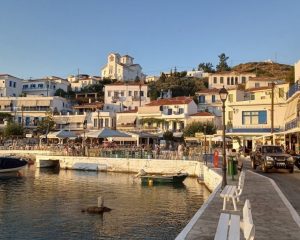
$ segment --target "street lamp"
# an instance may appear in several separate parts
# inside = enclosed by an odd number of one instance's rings
[[[85,155],[85,132],[87,128],[87,120],[85,119],[83,123],[84,135],[82,142],[83,155]]]
[[[207,161],[206,146],[206,132],[207,126],[206,123],[203,127],[204,139],[204,153],[205,159],[204,157],[205,163],[207,166]]]
[[[223,154],[222,167],[223,176],[222,181],[222,188],[223,188],[227,185],[226,172],[227,169],[226,164],[226,157],[225,140],[225,103],[227,99],[228,93],[228,92],[224,87],[220,89],[219,94],[220,98],[222,102],[222,110],[223,128],[223,151],[222,156]]]

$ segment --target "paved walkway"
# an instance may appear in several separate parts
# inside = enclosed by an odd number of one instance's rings
[[[269,179],[250,171],[246,171],[245,184],[240,203],[238,203],[238,212],[234,213],[241,215],[242,220],[242,211],[243,205],[246,199],[249,199],[252,209],[252,215],[256,230],[256,234],[255,239],[276,239],[285,240],[300,239],[300,229],[293,218],[290,212]],[[206,240],[207,239],[214,239],[218,221],[221,211],[223,202],[218,192],[209,204],[201,216],[192,228],[185,239],[191,240],[196,239]],[[228,208],[233,209],[231,202],[228,202]],[[243,239],[243,233],[241,233],[241,238]]]

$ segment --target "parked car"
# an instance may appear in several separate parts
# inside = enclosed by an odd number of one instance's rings
[[[290,155],[285,153],[282,147],[274,145],[258,145],[255,150],[255,151],[251,153],[250,157],[251,159],[251,165],[254,170],[258,167],[256,166],[261,166],[261,168],[263,172],[267,172],[268,170],[273,168],[278,169],[288,169],[290,173],[293,173],[294,169],[294,158]]]

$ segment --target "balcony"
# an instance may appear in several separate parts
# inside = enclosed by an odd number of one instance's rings
[[[286,94],[286,99],[288,99],[293,96],[296,92],[300,90],[300,84],[298,80],[294,85],[292,85]]]
[[[300,127],[300,117],[298,117],[294,119],[293,120],[288,122],[288,123],[285,124],[285,129],[286,131],[289,130],[299,127]]]
[[[249,125],[247,126],[235,126],[228,128],[227,126],[226,132],[229,133],[269,133],[271,132],[271,128],[269,126],[263,125]],[[274,132],[279,132],[283,130],[283,127],[279,126],[274,126]]]

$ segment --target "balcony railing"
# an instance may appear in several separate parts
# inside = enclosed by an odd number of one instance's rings
[[[296,83],[290,87],[290,88],[286,94],[286,99],[287,99],[293,96],[296,92],[300,90],[300,85],[299,81],[296,81]]]
[[[288,122],[288,123],[285,124],[285,129],[286,131],[292,129],[299,127],[300,127],[300,117],[298,117],[294,119],[293,120]]]

